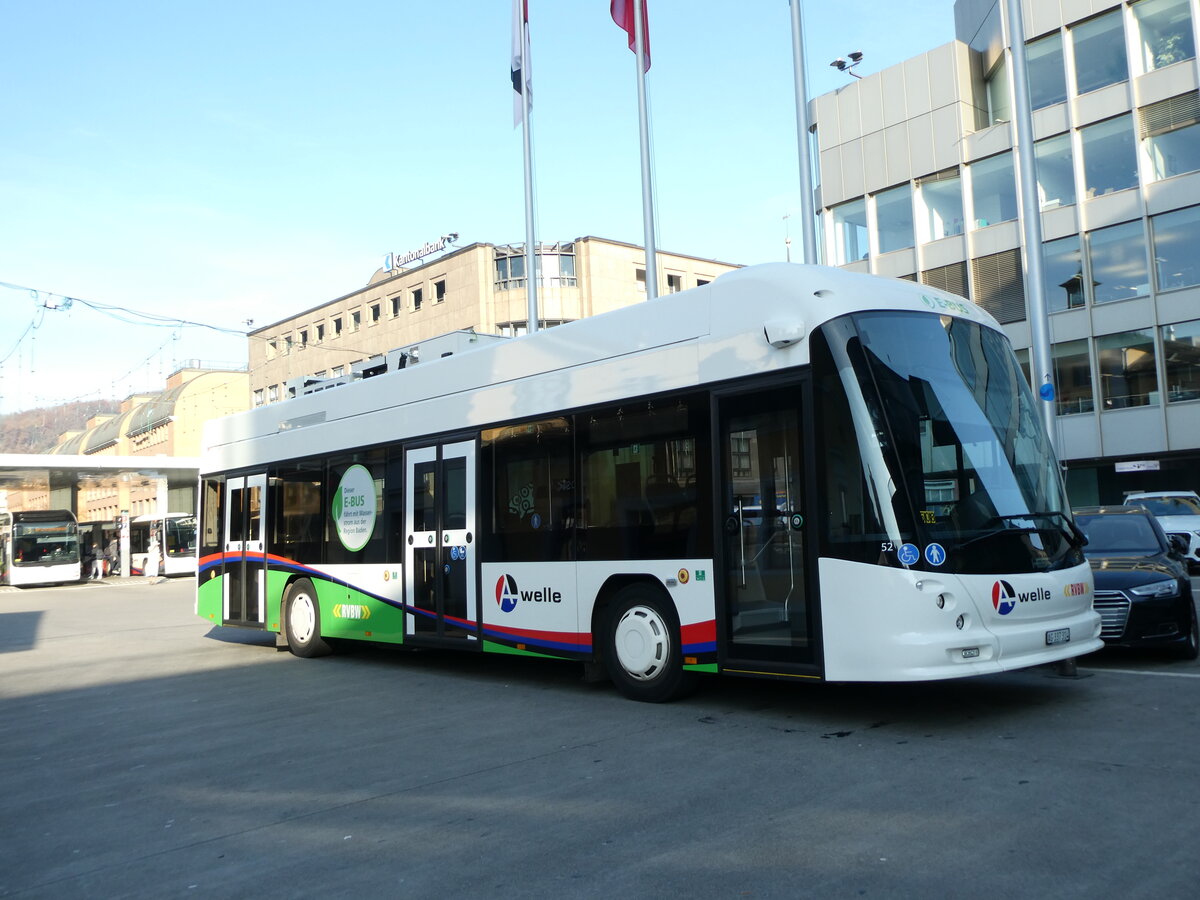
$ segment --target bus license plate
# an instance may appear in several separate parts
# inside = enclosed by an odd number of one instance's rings
[[[1067,628],[1053,630],[1047,631],[1045,637],[1045,642],[1047,646],[1070,642],[1070,629]]]

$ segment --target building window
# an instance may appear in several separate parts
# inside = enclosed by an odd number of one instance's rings
[[[1159,405],[1153,332],[1150,328],[1096,337],[1097,351],[1104,410],[1154,405]]]
[[[1076,198],[1073,161],[1070,137],[1067,133],[1035,143],[1036,171],[1040,205],[1043,211],[1061,206],[1075,204]]]
[[[315,324],[316,338],[317,343],[323,342],[325,335],[325,326],[322,322],[321,324]]]
[[[373,325],[379,322],[381,317],[381,306],[378,302],[370,306],[370,318],[369,323]]]
[[[1149,72],[1195,56],[1195,46],[1188,0],[1141,0],[1131,5],[1137,32],[1136,42],[1139,49],[1142,72]]]
[[[1149,291],[1149,279],[1143,221],[1138,220],[1093,231],[1087,235],[1089,269],[1094,302],[1103,303],[1147,295]]]
[[[1151,217],[1151,221],[1157,288],[1162,291],[1192,286],[1200,284],[1200,254],[1196,253],[1200,245],[1200,206],[1195,206]]]
[[[1200,169],[1200,92],[1193,92],[1152,104],[1138,111],[1141,142],[1153,180],[1159,180]]]
[[[342,334],[343,326],[343,322],[341,317],[335,317],[333,320],[333,337],[338,337]]]
[[[917,179],[922,242],[934,241],[945,237],[962,234],[964,222],[961,185],[961,180],[957,170],[953,169]]]
[[[253,406],[257,407],[263,405],[264,401],[264,393],[263,389],[257,389],[253,391]]]
[[[495,290],[500,291],[525,288],[525,260],[522,249],[519,253],[514,247],[510,256],[497,247],[495,263]]]
[[[680,274],[667,273],[666,279],[667,285],[667,293],[670,294],[681,292],[683,289],[683,276]]]
[[[446,281],[444,279],[433,282],[434,292],[434,297],[435,303],[440,303],[444,302],[446,294]]]
[[[1129,79],[1124,31],[1122,21],[1122,11],[1118,9],[1077,25],[1071,29],[1075,66],[1075,84],[1077,93],[1082,94]]]
[[[423,300],[423,292],[421,288],[415,288],[411,290],[412,307],[414,311],[418,311],[421,307]]]
[[[988,105],[989,125],[1012,121],[1011,96],[1007,73],[1007,64],[1005,56],[1002,52],[996,63],[985,78]]]
[[[1065,101],[1067,96],[1062,40],[1061,33],[1056,32],[1050,35],[1028,43],[1026,49],[1026,56],[1029,90],[1032,109],[1039,109]]]
[[[1015,219],[1017,215],[1017,198],[1012,156],[1009,151],[977,162],[970,165],[974,222],[974,227],[983,227]]]
[[[401,297],[398,295],[389,298],[390,308],[390,316],[394,318],[399,315],[402,301]]]
[[[358,332],[361,326],[361,311],[357,310],[350,313],[350,332],[353,333]]]
[[[906,184],[878,193],[875,197],[876,228],[880,253],[885,253],[914,246],[914,225],[911,185]]]
[[[575,259],[572,243],[541,245],[537,255],[539,269],[540,285],[554,287],[577,287]]]
[[[267,341],[266,352],[267,361],[273,359],[278,355],[278,346],[277,341],[273,340]]]
[[[299,333],[299,343],[300,349],[304,349],[308,343],[308,331],[302,329]]]
[[[1026,319],[1024,287],[1020,251],[1013,249],[972,260],[974,298],[977,303],[996,318],[1003,325]]]
[[[920,273],[920,281],[924,284],[963,297],[968,296],[967,273],[967,266],[965,262],[958,262],[943,266],[925,270]]]
[[[709,284],[711,281],[711,279],[698,277],[696,280],[696,286],[699,287]]]
[[[1043,269],[1044,289],[1049,311],[1054,312],[1083,306],[1085,302],[1085,292],[1080,241],[1077,235],[1043,243]]]
[[[644,293],[646,290],[646,272],[645,268],[637,268],[635,271],[635,278],[637,289],[640,292]]]
[[[267,390],[267,400],[271,403],[277,402],[279,398],[279,384],[274,385],[270,385]]]
[[[1052,345],[1051,352],[1056,390],[1056,414],[1067,415],[1092,412],[1095,407],[1087,339]]]
[[[1084,161],[1085,193],[1087,198],[1136,187],[1138,183],[1137,159],[1131,117],[1129,113],[1080,129]]]
[[[868,258],[868,233],[865,198],[832,208],[833,222],[835,233],[836,264],[841,265]]]
[[[1168,403],[1200,399],[1200,319],[1187,322],[1162,326],[1160,330],[1162,339]]]
[[[336,378],[342,377],[344,373],[344,366],[339,365],[331,368],[331,377]]]
[[[293,344],[293,338],[290,334],[284,337],[284,354],[287,355],[292,352]]]

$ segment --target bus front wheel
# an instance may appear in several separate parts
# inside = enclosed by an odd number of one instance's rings
[[[664,702],[683,696],[694,685],[694,675],[683,670],[678,624],[670,604],[648,585],[632,585],[619,592],[606,619],[603,650],[605,664],[610,678],[621,693],[631,699],[648,702]]]
[[[290,585],[285,596],[285,615],[284,619],[289,650],[298,657],[309,658],[330,654],[330,646],[320,637],[320,614],[315,591],[311,582],[306,579],[300,579]]]

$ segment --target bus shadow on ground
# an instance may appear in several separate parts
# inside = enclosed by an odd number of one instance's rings
[[[26,651],[35,648],[41,620],[44,614],[40,611],[29,611],[25,612],[0,613],[0,653]]]

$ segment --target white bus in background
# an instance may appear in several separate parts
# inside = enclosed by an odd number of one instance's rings
[[[0,512],[0,583],[20,587],[77,582],[81,579],[81,560],[76,517],[68,510],[38,510],[15,512]]]
[[[430,345],[397,370],[208,423],[201,473],[198,615],[213,623],[272,631],[300,657],[327,653],[344,639],[580,660],[635,699],[659,701],[680,695],[701,672],[813,681],[914,681],[996,673],[1066,659],[1101,648],[1099,616],[1092,610],[1092,580],[1050,443],[1008,340],[992,316],[966,300],[918,284],[825,268],[771,264],[729,272],[708,285],[529,335],[443,355]]]
[[[159,557],[158,574],[165,576],[195,575],[197,570],[196,517],[189,513],[168,513],[164,516],[144,515],[133,518],[130,523],[130,566],[132,575],[144,575],[147,571],[147,565],[152,539],[157,547]]]

